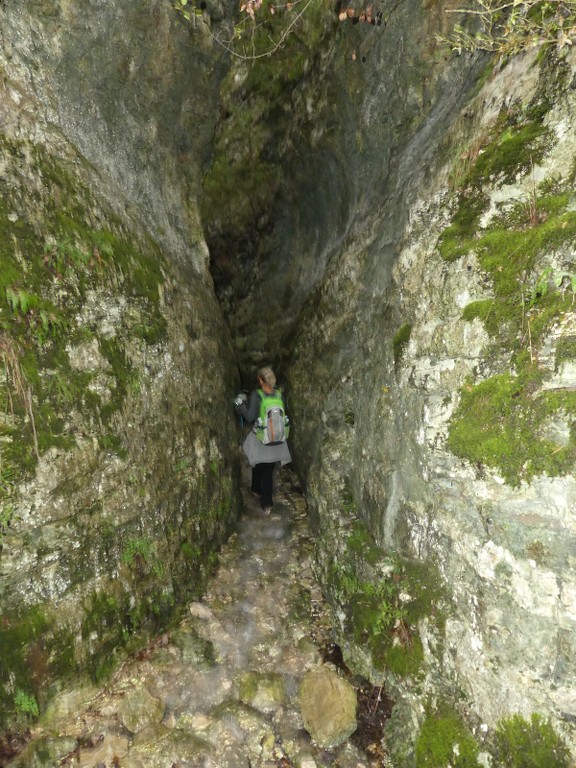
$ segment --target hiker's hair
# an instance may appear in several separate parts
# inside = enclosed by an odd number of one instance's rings
[[[274,389],[276,385],[276,377],[271,367],[266,366],[259,369],[256,375],[261,379],[270,387]]]

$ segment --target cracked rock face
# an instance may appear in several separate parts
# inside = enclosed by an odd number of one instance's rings
[[[207,252],[198,219],[196,196],[216,117],[221,61],[200,29],[195,39],[167,2],[104,3],[39,1],[1,5],[0,170],[3,192],[0,207],[1,266],[0,309],[2,460],[0,586],[2,593],[2,655],[9,671],[0,689],[0,720],[4,725],[15,715],[14,697],[20,692],[42,703],[50,685],[82,668],[97,679],[119,650],[138,632],[148,633],[167,620],[182,598],[200,594],[216,550],[233,528],[239,506],[233,490],[238,470],[233,418],[216,423],[209,416],[217,403],[228,402],[237,386],[229,334],[216,301],[207,269]],[[188,87],[192,71],[197,79],[197,90]]]
[[[216,110],[223,65],[204,21],[190,31],[160,1],[112,3],[5,0],[0,9],[2,83],[0,169],[6,192],[2,202],[2,330],[0,349],[13,384],[21,362],[30,387],[4,393],[3,444],[17,472],[3,501],[2,587],[10,604],[58,600],[57,616],[29,613],[7,628],[5,648],[24,635],[27,646],[20,662],[70,657],[70,650],[102,659],[146,616],[162,616],[206,575],[205,551],[218,546],[235,516],[234,424],[211,418],[237,387],[232,348],[244,373],[273,356],[286,383],[294,451],[317,530],[317,570],[331,596],[347,655],[364,673],[389,684],[399,700],[396,730],[409,742],[423,720],[425,698],[465,696],[467,716],[490,732],[505,713],[541,711],[568,740],[576,682],[571,662],[576,644],[574,534],[574,247],[573,159],[576,154],[573,54],[525,55],[485,71],[486,61],[451,58],[434,42],[446,25],[442,4],[409,1],[391,9],[379,29],[356,26],[307,28],[321,50],[298,50],[299,87],[274,70],[240,67],[224,85],[225,109]],[[386,621],[369,600],[415,565],[433,563],[445,593],[409,622],[412,599],[389,627],[400,665],[383,667],[376,638]],[[234,338],[232,343],[213,293],[203,227],[209,240],[214,281]],[[212,151],[215,159],[205,182],[200,224],[200,178]],[[376,546],[375,565],[358,554]],[[14,691],[6,689],[3,707],[12,707]],[[213,7],[212,23],[220,23],[222,9]],[[47,650],[34,641],[40,635],[50,640]]]
[[[406,196],[390,202],[386,214],[367,231],[355,233],[338,253],[319,293],[319,301],[302,326],[290,372],[293,423],[307,425],[294,434],[318,528],[325,533],[318,547],[326,585],[339,584],[332,563],[346,563],[346,533],[359,518],[383,550],[439,565],[449,598],[444,628],[438,633],[433,617],[420,617],[417,633],[424,641],[426,679],[416,693],[412,683],[389,673],[388,679],[419,711],[423,691],[463,690],[476,719],[489,730],[509,712],[544,712],[569,741],[576,679],[565,662],[576,640],[572,603],[575,587],[574,537],[573,412],[572,300],[553,286],[552,275],[572,274],[574,270],[571,189],[566,159],[576,147],[566,116],[576,108],[569,84],[575,64],[570,54],[555,66],[535,71],[529,56],[497,72],[466,108],[479,119],[472,127],[456,108],[448,134],[448,161],[439,161],[443,137],[429,137],[439,157],[427,167],[425,136],[415,130],[410,147],[416,168],[427,169],[427,183],[416,183],[418,171],[405,184]],[[461,168],[464,147],[480,146],[479,163],[495,163],[493,136],[508,102],[505,83],[513,76],[518,78],[520,101],[536,103],[548,93],[552,105],[544,120],[547,138],[533,163],[482,175],[473,159],[469,170]],[[482,212],[465,247],[447,256],[447,244],[459,225],[453,217],[464,214],[457,173],[481,196]],[[560,219],[548,211],[538,223],[513,223],[537,184],[542,208],[553,177],[561,180],[567,195]],[[519,231],[518,299],[504,299],[500,276],[515,257],[507,255],[507,235]],[[528,248],[520,238],[541,226],[556,226],[567,234],[551,244]],[[554,317],[546,322],[540,295],[527,310],[522,309],[522,280],[529,292],[543,275],[551,275],[542,299]],[[386,675],[358,643],[348,643],[349,659],[377,679]],[[506,318],[497,319],[497,329],[474,311],[492,303],[518,307]],[[516,386],[529,369],[536,378],[528,391]],[[499,440],[510,439],[495,455],[490,453],[490,439]],[[470,392],[479,410],[458,408]],[[453,424],[465,435],[466,421],[475,426],[457,443]],[[394,257],[385,243],[398,232]],[[340,623],[343,639],[351,632],[347,618]],[[502,264],[487,261],[486,253],[501,254]],[[535,405],[545,402],[550,413],[537,415]],[[475,454],[470,445],[481,435],[482,449]],[[492,251],[484,238],[498,237],[503,234]],[[507,399],[495,387],[509,384]],[[493,395],[482,403],[480,395],[492,388]],[[565,456],[565,464],[551,462],[553,456]],[[404,231],[395,231],[394,212]],[[400,151],[399,166],[408,159]]]

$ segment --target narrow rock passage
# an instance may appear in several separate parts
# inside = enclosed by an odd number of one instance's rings
[[[299,493],[292,473],[286,468],[279,473],[274,511],[265,517],[254,498],[246,494],[246,510],[239,527],[221,553],[219,567],[202,602],[193,603],[180,626],[158,638],[153,644],[125,663],[102,691],[82,689],[58,695],[24,754],[10,764],[15,767],[73,766],[77,768],[346,768],[365,768],[384,764],[370,759],[348,740],[338,746],[324,749],[313,743],[303,724],[299,699],[300,685],[306,673],[322,665],[321,648],[330,643],[330,624],[327,610],[313,575],[311,559],[313,547],[307,523],[305,501]]]

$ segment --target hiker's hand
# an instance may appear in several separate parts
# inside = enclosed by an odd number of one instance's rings
[[[240,393],[235,397],[234,402],[234,406],[237,408],[241,406],[247,399],[247,397],[244,393]]]

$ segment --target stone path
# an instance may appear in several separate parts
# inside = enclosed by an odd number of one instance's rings
[[[53,765],[81,768],[367,768],[378,766],[349,741],[329,749],[315,745],[303,725],[298,693],[305,674],[322,664],[320,648],[331,640],[328,614],[311,568],[312,544],[307,524],[305,502],[293,483],[293,475],[286,469],[279,474],[275,508],[270,516],[264,516],[251,496],[246,498],[246,511],[239,528],[221,553],[219,568],[203,601],[189,605],[189,612],[178,628],[166,633],[119,669],[103,690],[81,688],[59,695],[43,718],[25,752],[10,764],[11,768],[46,768]]]

